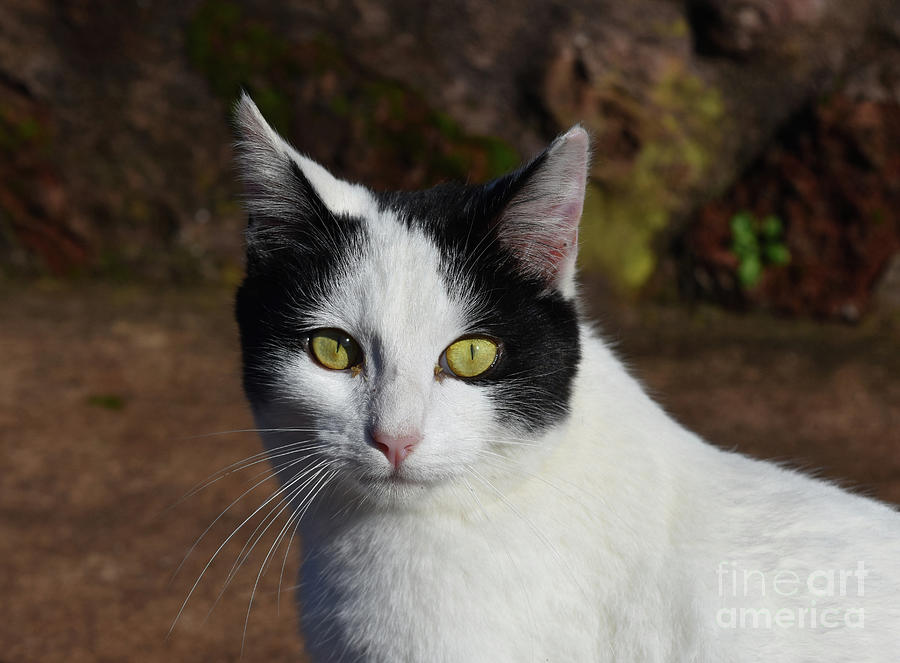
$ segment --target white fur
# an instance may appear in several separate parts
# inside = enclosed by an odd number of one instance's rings
[[[483,463],[476,470],[495,484],[500,493],[465,475],[421,496],[415,507],[343,513],[325,506],[303,525],[305,560],[301,581],[301,608],[313,660],[340,660],[347,643],[364,645],[371,661],[748,661],[814,661],[895,662],[900,651],[900,517],[887,507],[773,465],[714,449],[674,422],[649,400],[597,338],[584,330],[585,365],[592,367],[578,378],[572,416],[567,424],[538,442],[550,450],[532,463],[530,447],[502,468]],[[721,627],[721,610],[751,608],[797,615],[811,604],[842,616],[864,609],[863,628],[751,628]],[[775,596],[772,583],[789,568],[808,581],[811,573],[856,570],[860,561],[866,566],[864,596],[856,596],[855,578],[849,578],[847,596],[812,597],[804,588],[797,596]],[[723,563],[765,576],[767,597],[719,590],[717,574]],[[334,621],[330,631],[318,618],[322,612]]]
[[[378,209],[364,189],[341,182],[296,153],[272,132],[266,139],[272,150],[295,159],[333,212],[347,211],[366,220],[371,250],[349,262],[335,283],[320,284],[329,295],[316,323],[346,330],[358,341],[369,359],[364,375],[324,370],[302,353],[273,357],[282,367],[281,403],[255,412],[261,428],[312,426],[319,431],[312,441],[328,445],[314,458],[340,473],[301,521],[304,555],[299,592],[306,643],[314,661],[694,661],[698,662],[897,661],[900,651],[900,516],[888,507],[774,465],[716,449],[683,428],[651,401],[589,327],[581,327],[583,360],[575,382],[570,415],[562,424],[535,437],[503,430],[492,419],[492,405],[480,388],[454,379],[436,379],[433,369],[443,349],[465,332],[473,309],[481,305],[462,283],[448,292],[440,277],[440,254],[426,236]],[[723,627],[722,610],[745,608],[795,615],[814,601],[818,611],[864,609],[864,627]],[[867,572],[863,596],[851,595],[856,576],[846,576],[849,596],[813,596],[803,585],[793,597],[773,591],[776,578],[853,570],[862,562]],[[424,440],[400,467],[405,483],[390,482],[387,458],[364,442],[366,423],[374,419],[391,431],[420,430]],[[719,590],[722,569],[761,575],[768,592]],[[269,450],[298,439],[298,433],[264,434]]]

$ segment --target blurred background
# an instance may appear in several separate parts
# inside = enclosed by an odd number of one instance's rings
[[[283,545],[250,602],[256,577],[279,526],[270,528],[207,618],[257,520],[237,532],[203,576],[169,640],[166,633],[210,556],[274,489],[268,482],[226,511],[169,581],[196,537],[254,482],[262,463],[220,478],[179,504],[179,500],[208,475],[260,450],[252,428],[241,392],[231,293],[241,278],[243,216],[231,161],[230,106],[243,88],[291,143],[341,176],[378,188],[419,188],[452,178],[485,181],[519,164],[576,121],[592,131],[595,151],[581,235],[581,263],[587,308],[651,392],[680,420],[721,446],[790,463],[888,501],[900,501],[900,4],[891,0],[606,0],[422,3],[411,0],[242,1],[6,0],[0,6],[0,481],[0,591],[0,661],[239,660],[295,660],[302,656],[290,594],[277,598]],[[292,584],[297,541],[287,559],[284,586]]]

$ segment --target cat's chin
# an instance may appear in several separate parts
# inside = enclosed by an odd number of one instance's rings
[[[353,481],[355,490],[365,495],[367,500],[386,505],[401,505],[417,501],[444,482],[440,479],[425,479],[397,473],[392,473],[381,475],[369,474],[353,476]]]
[[[427,487],[434,483],[433,481],[425,481],[394,474],[382,476],[367,476],[359,478],[360,483],[365,486],[392,486]]]

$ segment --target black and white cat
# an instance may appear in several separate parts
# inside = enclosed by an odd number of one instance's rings
[[[579,313],[575,280],[576,241],[589,159],[589,135],[576,125],[524,167],[486,185],[447,184],[422,192],[377,193],[337,179],[278,137],[246,95],[237,104],[239,162],[248,190],[247,275],[237,297],[247,395],[299,524],[304,554],[298,591],[306,646],[315,661],[628,661],[770,661],[900,661],[900,515],[886,506],[789,470],[712,447],[668,417],[642,390]]]

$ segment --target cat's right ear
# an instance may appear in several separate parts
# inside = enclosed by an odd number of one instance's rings
[[[271,244],[281,244],[287,241],[303,244],[303,237],[313,240],[318,234],[313,227],[331,221],[333,216],[317,190],[323,187],[333,187],[339,182],[316,163],[300,155],[268,124],[255,104],[247,93],[243,93],[234,110],[235,127],[238,139],[235,145],[236,159],[245,192],[244,202],[249,218],[247,237],[249,251]]]

